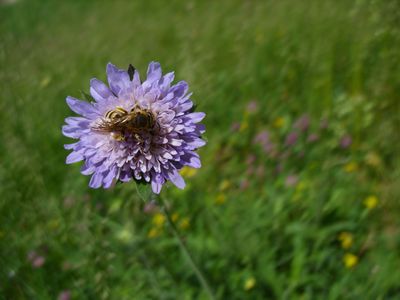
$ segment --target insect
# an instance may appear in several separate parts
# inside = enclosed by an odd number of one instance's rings
[[[140,140],[140,133],[147,132],[151,132],[155,127],[156,123],[154,115],[149,111],[147,109],[143,109],[137,105],[135,105],[130,112],[119,106],[112,110],[108,111],[100,121],[91,128],[95,131],[106,133],[111,133],[114,139],[121,141],[125,140],[125,136],[129,135],[133,135],[135,138]]]

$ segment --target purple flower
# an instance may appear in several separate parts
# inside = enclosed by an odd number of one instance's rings
[[[294,132],[290,132],[287,136],[285,140],[285,145],[291,147],[289,146],[293,146],[296,143],[298,138],[298,134],[297,133],[293,131]]]
[[[285,185],[288,187],[292,187],[296,185],[299,179],[297,175],[291,174],[292,175],[288,175],[285,180]]]
[[[60,300],[70,300],[71,298],[71,292],[69,290],[65,290],[63,291],[59,294],[57,299]]]
[[[343,149],[345,149],[349,147],[352,143],[352,139],[350,135],[347,134],[343,136],[342,137],[340,140],[340,147]]]
[[[319,135],[314,133],[310,134],[307,138],[307,142],[308,142],[312,143],[317,141],[319,139]]]
[[[301,131],[306,131],[308,128],[310,124],[310,119],[308,115],[306,114],[305,114],[300,117],[300,118],[295,121],[294,128],[295,128]]]
[[[32,261],[32,266],[35,268],[39,268],[43,266],[45,262],[45,257],[41,256],[39,256],[35,257]]]
[[[266,130],[262,130],[254,137],[253,142],[254,144],[258,144],[262,146],[262,148],[266,154],[271,154],[269,155],[274,156],[275,152],[275,145],[270,139],[270,135],[268,131]]]
[[[246,109],[249,113],[255,113],[258,109],[258,104],[256,100],[250,100],[252,101],[248,102]]]
[[[254,144],[258,144],[262,145],[266,144],[270,142],[269,136],[269,132],[266,130],[262,130],[255,136],[253,142]]]
[[[110,63],[106,66],[109,87],[98,79],[91,79],[90,84],[90,93],[96,102],[81,101],[72,97],[67,97],[67,103],[72,110],[82,116],[65,118],[66,124],[62,129],[64,135],[71,138],[78,139],[76,143],[65,145],[65,149],[72,150],[65,162],[69,164],[80,161],[85,161],[80,172],[85,175],[92,175],[89,186],[93,188],[109,188],[117,181],[125,182],[133,180],[151,183],[153,193],[160,193],[163,184],[169,180],[179,188],[184,189],[185,183],[178,171],[184,166],[189,166],[195,168],[201,168],[200,156],[195,151],[206,144],[200,137],[205,131],[205,126],[199,123],[206,115],[201,112],[192,112],[193,106],[187,83],[183,81],[171,86],[174,76],[173,72],[168,73],[163,76],[160,64],[156,62],[151,62],[148,68],[146,80],[141,81],[138,73],[131,65],[128,71],[119,69]]]

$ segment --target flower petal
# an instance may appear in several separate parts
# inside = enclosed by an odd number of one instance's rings
[[[72,152],[67,156],[66,161],[67,164],[71,164],[82,160],[84,159],[84,156],[80,153],[74,151]]]
[[[98,102],[104,102],[109,98],[114,96],[108,86],[106,85],[101,81],[95,78],[92,78],[90,82],[90,92],[92,97]]]
[[[184,180],[177,170],[175,170],[171,173],[169,173],[169,178],[174,185],[181,189],[184,189],[185,185],[185,181]]]
[[[83,101],[77,99],[72,97],[68,96],[66,100],[66,101],[68,105],[71,109],[73,111],[76,113],[88,118],[92,118],[98,115],[98,113],[95,107],[90,103]]]
[[[119,96],[128,92],[131,86],[131,83],[128,72],[125,70],[119,69],[114,65],[110,63],[109,63],[106,70],[109,84],[111,90],[115,95]]]

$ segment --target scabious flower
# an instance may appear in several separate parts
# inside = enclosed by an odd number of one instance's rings
[[[57,299],[60,300],[70,300],[71,298],[71,292],[69,290],[65,290],[63,291],[59,294]]]
[[[66,118],[62,131],[65,136],[79,140],[75,143],[64,146],[72,151],[66,159],[67,164],[81,161],[85,161],[80,172],[85,175],[92,175],[89,186],[93,188],[109,188],[117,181],[126,182],[133,179],[151,184],[153,192],[159,193],[165,182],[169,180],[179,188],[184,188],[185,183],[178,171],[185,166],[200,168],[200,157],[195,151],[206,144],[200,137],[205,131],[205,126],[199,123],[206,115],[201,112],[192,112],[193,104],[190,99],[191,95],[188,91],[188,84],[183,81],[171,86],[174,76],[173,72],[168,73],[163,76],[160,64],[156,62],[151,62],[148,68],[146,80],[141,81],[138,73],[132,66],[128,71],[119,69],[110,63],[106,66],[109,87],[98,79],[91,79],[90,84],[90,94],[94,98],[94,102],[81,101],[72,97],[67,97],[67,103],[72,110],[82,116]],[[110,130],[109,125],[111,117],[120,117],[117,125]],[[130,116],[121,121],[121,114]],[[141,112],[136,117],[134,112]]]
[[[352,143],[352,139],[350,135],[346,134],[345,135],[341,137],[340,142],[340,147],[343,149],[347,149]]]
[[[310,123],[310,118],[307,114],[303,114],[300,118],[296,120],[294,124],[294,128],[295,128],[302,132],[306,131],[309,127]]]
[[[293,131],[291,132],[286,136],[285,143],[286,146],[290,147],[292,146],[297,142],[298,136],[297,132]]]
[[[291,187],[295,186],[298,182],[299,181],[299,177],[297,175],[293,174],[289,175],[288,175],[285,180],[285,186],[287,187]]]
[[[256,100],[252,100],[249,102],[248,103],[246,107],[246,111],[249,113],[253,113],[257,112],[258,108],[258,102]]]

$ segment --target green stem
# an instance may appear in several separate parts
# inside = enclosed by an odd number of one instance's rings
[[[189,264],[203,288],[206,292],[211,300],[212,300],[216,299],[210,287],[210,286],[202,273],[194,261],[193,257],[185,244],[176,227],[164,202],[161,197],[159,197],[161,204],[162,211],[164,214],[167,220],[169,225],[172,230],[173,234],[177,240],[180,248],[186,257]]]

